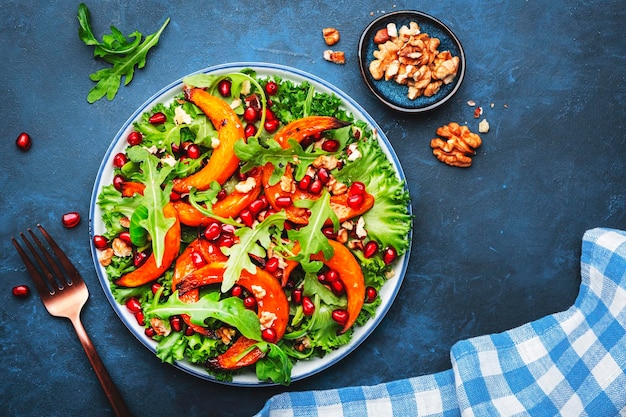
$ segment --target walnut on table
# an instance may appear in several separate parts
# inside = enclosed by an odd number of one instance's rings
[[[476,154],[475,150],[481,146],[482,141],[479,135],[470,131],[467,126],[460,126],[458,123],[452,122],[437,129],[436,134],[446,139],[445,141],[440,138],[435,138],[431,140],[431,147],[438,160],[452,166],[461,167],[469,167],[472,163],[471,157]]]

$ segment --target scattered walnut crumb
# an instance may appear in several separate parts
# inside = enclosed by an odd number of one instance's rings
[[[467,100],[467,105],[473,107],[477,104],[476,103],[474,100],[469,100],[468,102]]]
[[[330,62],[332,62],[336,64],[345,64],[345,54],[343,51],[339,51],[325,50],[323,54],[324,59]]]
[[[478,106],[474,111],[474,118],[478,118],[483,114],[483,110],[482,107]]]
[[[487,133],[489,130],[490,126],[487,120],[485,119],[483,119],[479,124],[478,129],[480,134],[481,133]]]
[[[328,46],[332,46],[339,42],[340,38],[340,34],[338,30],[336,28],[328,27],[322,30],[323,37],[325,42]]]

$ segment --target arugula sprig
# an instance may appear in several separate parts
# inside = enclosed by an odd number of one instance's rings
[[[89,103],[94,103],[106,95],[108,100],[112,100],[121,86],[122,75],[124,79],[124,85],[128,85],[133,79],[135,67],[142,69],[145,65],[148,51],[158,43],[161,34],[170,21],[169,17],[159,30],[153,34],[146,36],[142,43],[142,34],[138,31],[131,33],[128,38],[116,27],[111,26],[111,34],[104,35],[102,41],[98,40],[94,34],[91,24],[89,11],[85,3],[80,3],[77,16],[79,23],[79,37],[87,46],[95,46],[94,55],[114,66],[102,69],[90,75],[90,79],[97,83],[90,91],[87,98]]]

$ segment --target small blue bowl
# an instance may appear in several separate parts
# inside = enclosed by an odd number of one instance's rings
[[[417,11],[397,11],[380,16],[369,24],[362,34],[359,43],[358,50],[360,70],[363,78],[371,92],[386,105],[395,110],[408,113],[417,113],[432,110],[440,106],[446,102],[454,95],[461,85],[465,72],[465,55],[462,45],[454,33],[443,23],[430,15]],[[372,53],[379,48],[374,42],[374,37],[379,30],[386,28],[388,23],[395,23],[398,29],[404,25],[408,26],[412,20],[419,25],[421,32],[440,40],[439,52],[449,50],[453,56],[458,56],[460,61],[457,75],[451,83],[442,85],[438,93],[430,97],[421,96],[412,100],[407,97],[408,87],[397,83],[392,80],[375,80],[369,70],[369,65],[375,58]]]

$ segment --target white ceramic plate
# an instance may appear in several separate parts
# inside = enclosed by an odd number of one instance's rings
[[[119,305],[113,297],[105,270],[98,262],[98,252],[93,243],[93,236],[103,234],[105,230],[100,209],[96,203],[102,187],[111,184],[113,179],[112,160],[115,154],[122,152],[127,145],[126,138],[133,129],[133,122],[159,102],[167,103],[182,91],[182,78],[162,89],[134,112],[118,132],[104,157],[96,178],[91,200],[90,215],[90,228],[92,257],[102,287],[111,305],[124,324],[141,343],[155,353],[156,342],[144,335],[144,328],[138,325],[134,317],[125,306]],[[316,91],[335,94],[342,100],[346,110],[353,114],[354,118],[367,122],[378,135],[382,147],[395,168],[398,176],[404,181],[405,177],[397,157],[386,137],[378,125],[356,102],[343,92],[327,82],[315,76],[293,68],[267,63],[248,63],[244,62],[220,65],[208,68],[196,73],[227,74],[246,68],[253,68],[259,77],[277,75],[286,80],[291,80],[296,83],[307,81],[315,87]],[[293,367],[291,379],[295,381],[308,377],[333,365],[346,356],[361,344],[382,320],[392,304],[399,290],[407,268],[409,250],[398,261],[395,268],[395,276],[386,283],[380,292],[382,304],[378,307],[376,317],[370,320],[365,326],[356,328],[351,342],[324,357],[299,362]],[[175,366],[191,374],[204,379],[237,386],[266,386],[275,384],[258,381],[254,372],[244,373],[235,376],[232,382],[216,381],[204,368],[185,361],[177,361]]]

